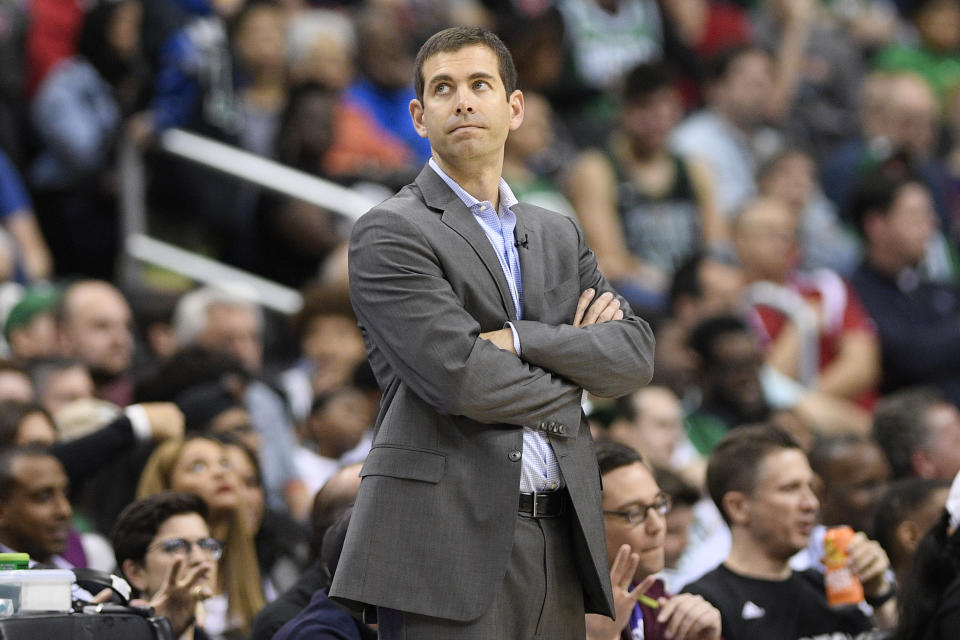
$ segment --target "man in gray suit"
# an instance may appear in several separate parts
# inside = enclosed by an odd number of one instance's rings
[[[477,640],[584,637],[584,611],[613,615],[600,500],[601,483],[589,430],[580,405],[583,389],[611,398],[632,392],[651,378],[654,343],[651,330],[606,283],[577,223],[562,215],[517,202],[501,175],[504,141],[523,120],[523,101],[510,54],[494,34],[476,27],[457,27],[437,33],[424,44],[417,56],[411,118],[418,133],[430,140],[433,156],[414,182],[366,214],[354,227],[349,254],[351,296],[372,366],[384,392],[373,447],[361,471],[362,482],[331,596],[346,604],[377,608],[381,638]]]

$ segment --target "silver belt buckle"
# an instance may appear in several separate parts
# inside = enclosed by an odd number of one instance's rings
[[[538,515],[537,510],[537,506],[538,500],[537,502],[538,493],[535,489],[532,492],[532,513],[531,517],[536,518]]]

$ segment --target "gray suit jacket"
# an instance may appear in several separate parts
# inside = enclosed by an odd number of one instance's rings
[[[584,289],[610,290],[575,221],[531,205],[517,204],[516,237],[528,240],[519,250],[524,292],[524,320],[516,321],[511,295],[494,249],[470,211],[428,165],[413,183],[363,216],[354,227],[349,252],[350,291],[370,360],[384,395],[377,421],[373,447],[361,471],[362,483],[330,595],[348,605],[369,604],[453,620],[473,620],[490,606],[505,574],[517,513],[523,425],[565,433],[549,435],[572,500],[574,549],[588,611],[613,614],[600,497],[601,483],[589,429],[580,407],[581,387],[603,396],[621,396],[648,382],[652,374],[654,341],[648,323],[634,316],[622,298],[625,319],[581,328],[571,326],[579,296]],[[521,344],[521,358],[477,337],[479,333],[503,328],[506,321],[514,320]]]

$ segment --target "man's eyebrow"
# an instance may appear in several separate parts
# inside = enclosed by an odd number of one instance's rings
[[[453,78],[447,74],[439,74],[432,77],[427,84],[427,86],[432,86],[441,82],[452,82]],[[496,79],[494,75],[490,73],[482,71],[477,71],[468,76],[468,80],[480,79],[491,80]]]

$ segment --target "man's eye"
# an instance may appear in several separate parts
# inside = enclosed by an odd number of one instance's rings
[[[442,94],[446,93],[448,89],[448,85],[444,84],[438,84],[435,88],[435,94]]]
[[[474,84],[474,88],[477,89],[486,88],[488,85],[487,81],[483,80],[477,80]]]

